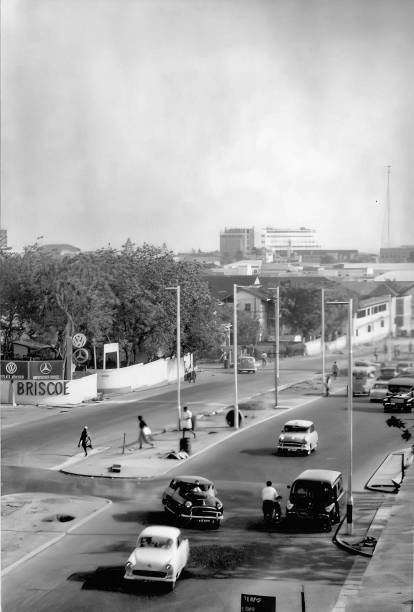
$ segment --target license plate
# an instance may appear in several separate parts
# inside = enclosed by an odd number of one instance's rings
[[[209,523],[210,521],[210,519],[204,519],[200,518],[202,519],[198,519],[199,522],[204,523]]]
[[[395,401],[395,403],[400,404],[402,404],[406,401],[403,399],[398,399],[398,397]]]

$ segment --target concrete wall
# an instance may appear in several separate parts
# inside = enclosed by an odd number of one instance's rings
[[[27,404],[59,406],[60,405],[74,405],[96,398],[97,394],[97,377],[95,373],[73,381],[57,380],[21,380],[13,382],[14,398],[17,405]],[[1,403],[8,404],[12,403],[11,385],[10,381],[1,381],[0,389],[1,395]]]
[[[97,370],[89,370],[97,375],[97,387],[99,392],[105,393],[118,391],[119,392],[129,392],[137,389],[175,382],[177,379],[176,358],[169,359],[162,359],[146,364],[137,364],[119,369]],[[183,379],[184,373],[184,363],[182,358],[180,361],[180,378]]]

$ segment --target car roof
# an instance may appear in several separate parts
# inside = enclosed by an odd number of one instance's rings
[[[290,426],[305,427],[309,427],[313,425],[313,423],[312,421],[304,420],[290,420],[285,423],[284,426]]]
[[[341,472],[337,471],[330,470],[324,469],[308,469],[301,473],[295,480],[325,481],[331,482],[331,483],[335,481],[340,475],[341,477]]]
[[[145,528],[140,532],[139,537],[158,536],[162,536],[172,538],[176,538],[181,533],[179,529],[175,527],[173,527],[162,525],[153,525]]]
[[[193,484],[198,480],[200,484],[212,484],[212,482],[208,479],[204,477],[197,476],[191,475],[185,475],[181,476],[178,476],[173,479],[176,481],[184,482],[188,483],[192,483]]]
[[[399,385],[410,386],[414,386],[414,377],[408,376],[398,376],[393,378],[388,381],[388,384],[395,385],[395,384]]]

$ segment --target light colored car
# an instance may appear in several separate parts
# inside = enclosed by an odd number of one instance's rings
[[[256,361],[255,361],[254,357],[250,356],[241,356],[238,361],[238,367],[237,365],[238,373],[251,373],[255,374],[257,371]]]
[[[389,394],[388,387],[388,380],[383,380],[377,379],[369,391],[369,398],[370,402],[381,402]]]
[[[188,561],[189,555],[189,540],[184,538],[178,528],[166,526],[151,526],[144,529],[138,537],[135,549],[131,554],[126,564],[124,578],[128,580],[145,581],[167,583],[173,591],[177,580]]]
[[[316,450],[318,445],[318,435],[313,422],[305,420],[292,420],[285,423],[279,436],[277,447],[277,454],[289,453],[304,454],[309,455],[311,452]]]

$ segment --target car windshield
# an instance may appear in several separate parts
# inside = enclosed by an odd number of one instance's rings
[[[197,488],[201,489],[202,492],[206,492],[209,490],[210,486],[211,485],[198,483],[199,484],[188,482],[181,482],[178,486],[179,491],[182,496],[185,496],[192,492],[193,490]]]
[[[153,536],[146,536],[139,538],[138,545],[139,548],[156,548],[167,549],[171,548],[173,544],[173,539],[162,536]]]
[[[376,389],[387,389],[388,387],[388,385],[386,384],[375,384],[374,387]]]
[[[294,425],[285,425],[284,428],[284,432],[287,433],[309,433],[310,428],[306,426]]]
[[[310,502],[330,502],[332,497],[332,491],[330,486],[326,483],[311,481],[296,481],[292,488],[292,494],[296,502],[300,503],[305,501]]]

